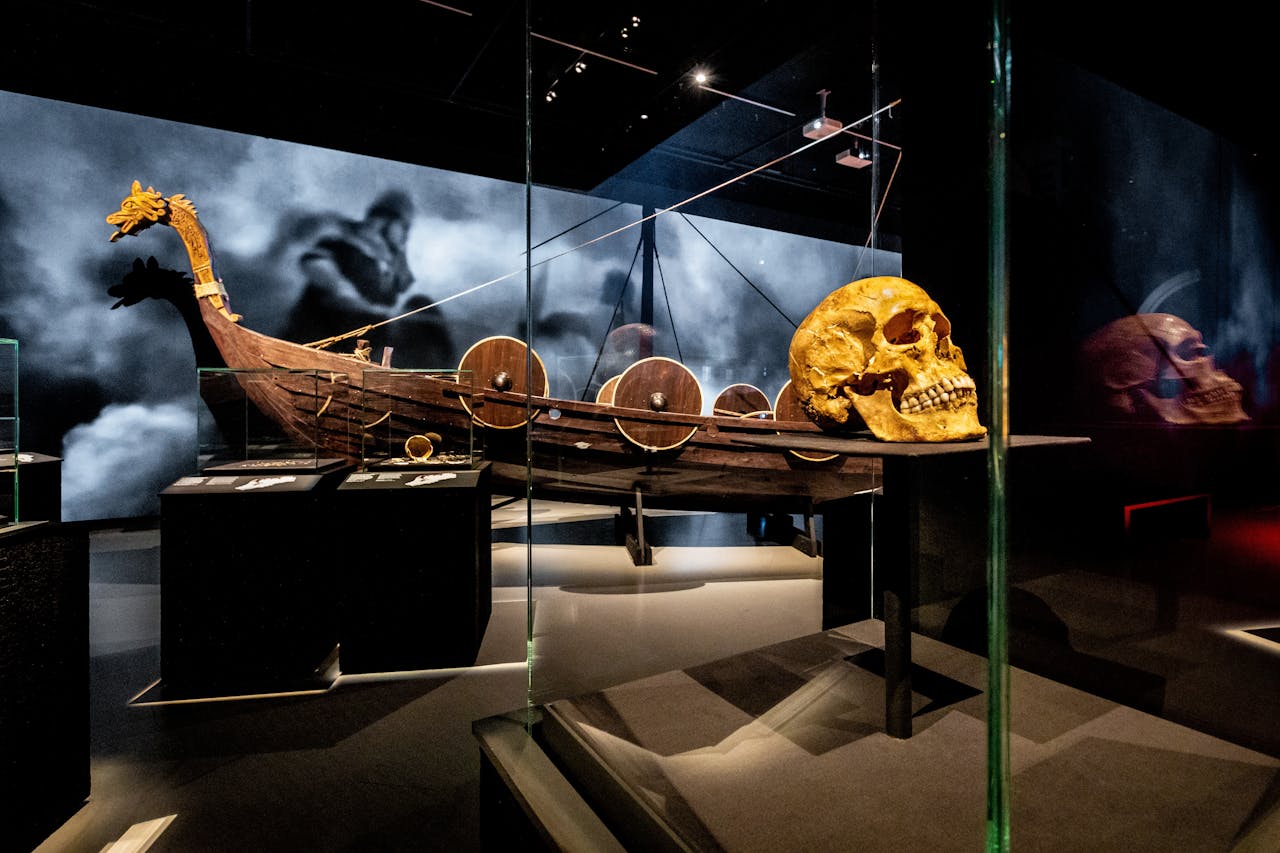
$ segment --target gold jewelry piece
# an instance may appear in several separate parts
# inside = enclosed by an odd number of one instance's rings
[[[430,458],[434,451],[434,445],[431,439],[421,434],[415,434],[405,440],[404,448],[407,456],[415,462],[423,462]]]

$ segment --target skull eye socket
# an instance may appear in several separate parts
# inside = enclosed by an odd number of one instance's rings
[[[1204,343],[1191,338],[1180,342],[1173,352],[1181,360],[1188,361],[1205,358],[1210,355],[1210,348]]]
[[[921,333],[915,324],[916,313],[908,311],[897,314],[884,323],[884,337],[890,344],[901,345],[908,345],[918,342],[921,338]]]

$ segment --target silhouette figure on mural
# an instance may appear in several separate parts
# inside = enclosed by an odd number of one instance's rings
[[[307,281],[281,336],[302,344],[317,341],[409,312],[432,301],[420,291],[406,297],[415,280],[405,252],[415,209],[410,196],[394,189],[383,194],[372,203],[361,220],[338,220],[326,226],[298,261]],[[369,339],[372,360],[380,363],[385,346],[393,348],[391,367],[444,368],[456,366],[457,358],[448,330],[438,310],[431,309],[379,327],[359,337]],[[357,342],[339,342],[328,347],[335,351],[354,351]]]

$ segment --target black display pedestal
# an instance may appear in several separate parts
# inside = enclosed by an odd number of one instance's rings
[[[333,490],[322,486],[325,474],[262,474],[185,477],[161,492],[161,681],[139,700],[161,700],[326,689],[332,682],[332,665],[336,649],[338,609],[333,589],[334,550],[347,531],[331,526],[322,499]]]
[[[476,469],[397,469],[350,474],[335,494],[336,528],[345,531],[336,578],[341,602],[340,667],[343,673],[383,672],[468,666],[474,663],[491,614],[491,494],[488,462]]]
[[[869,528],[856,526],[862,513],[855,496],[833,504],[824,517],[823,628],[830,628],[839,619],[859,620],[875,616],[875,604],[880,601],[885,629],[883,668],[885,683],[885,729],[891,737],[910,738],[912,681],[911,648],[912,616],[925,563],[921,546],[925,528],[924,510],[929,489],[926,469],[949,457],[968,456],[980,462],[989,450],[989,437],[977,441],[922,443],[892,443],[866,439],[819,435],[810,437],[756,436],[741,441],[754,445],[859,456],[876,456],[882,459],[883,483],[875,504],[875,558],[849,538],[851,530],[857,537],[869,532]],[[1070,447],[1088,444],[1089,438],[1074,436],[1009,435],[1005,451],[1020,448]]]
[[[29,850],[35,847],[82,806],[90,792],[88,657],[88,533],[66,525],[43,521],[18,524],[0,529],[0,826],[4,826],[4,849]]]
[[[42,454],[19,451],[17,455],[17,481],[19,502],[18,515],[20,521],[61,521],[61,458]],[[12,476],[15,463],[15,453],[0,454],[0,476]],[[0,505],[0,515],[13,516],[13,506]]]

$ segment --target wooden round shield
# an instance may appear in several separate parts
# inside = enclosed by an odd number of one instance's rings
[[[728,386],[719,393],[713,405],[713,414],[728,416],[741,416],[751,413],[756,413],[770,409],[770,402],[764,392],[755,386],[747,383],[736,383]]]
[[[789,379],[778,392],[773,408],[774,412],[774,419],[780,421],[812,421],[801,405]],[[817,462],[825,462],[837,458],[839,454],[822,454],[810,451],[806,452],[794,450],[788,450],[795,456],[806,461]]]
[[[615,390],[621,375],[610,377],[599,389],[596,396],[596,402],[605,405],[612,405],[614,397]]]
[[[459,364],[459,371],[470,371],[476,392],[493,390],[537,396],[546,396],[549,388],[546,369],[538,355],[522,341],[513,337],[495,336],[477,341],[463,356]],[[474,412],[469,401],[464,398],[461,402],[475,422],[485,426],[503,429],[522,427],[527,421],[525,408],[521,406],[490,403]],[[528,380],[528,355],[532,355],[532,391]]]
[[[683,364],[668,358],[655,356],[635,362],[620,375],[613,394],[613,406],[644,410],[649,412],[697,415],[701,412],[702,401],[701,388],[695,376]],[[651,450],[667,450],[681,446],[696,433],[698,426],[616,417],[615,424],[625,438],[642,449]]]

